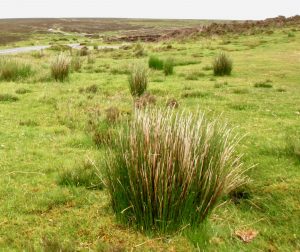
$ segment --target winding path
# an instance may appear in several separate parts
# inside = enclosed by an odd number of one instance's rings
[[[6,49],[0,49],[0,55],[7,55],[11,54],[24,53],[28,52],[37,51],[50,48],[52,46],[50,45],[47,45],[43,46],[36,46],[22,47]],[[108,48],[115,49],[119,49],[119,46],[99,46],[98,49],[104,49]],[[79,45],[81,44],[69,44],[70,47],[76,49],[80,49],[82,46]]]

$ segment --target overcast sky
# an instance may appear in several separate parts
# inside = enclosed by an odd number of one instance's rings
[[[203,0],[205,1],[197,0],[0,0],[0,18],[46,17],[118,17],[141,18],[177,18],[200,19],[263,19],[269,17],[274,17],[279,15],[290,16],[300,14],[300,0]]]

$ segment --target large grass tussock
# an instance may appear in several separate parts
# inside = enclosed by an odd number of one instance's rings
[[[131,72],[129,76],[129,83],[130,93],[131,93],[133,97],[138,97],[142,95],[147,89],[148,83],[148,70],[145,65],[140,64],[136,64],[134,65],[133,66]]]
[[[132,120],[116,140],[115,148],[111,150],[107,163],[107,184],[110,194],[113,207],[118,219],[126,223],[130,223],[145,231],[155,230],[162,232],[174,231],[183,226],[188,225],[194,226],[202,223],[217,203],[221,196],[233,190],[245,182],[244,169],[239,156],[235,153],[239,139],[226,124],[222,124],[219,120],[210,121],[202,113],[195,117],[191,114],[176,113],[171,110],[137,110]]]
[[[213,66],[214,75],[217,76],[231,75],[231,74],[233,67],[233,63],[231,59],[224,53],[222,52],[214,59]]]
[[[71,61],[70,57],[66,56],[66,55],[62,53],[53,59],[51,66],[51,74],[53,78],[57,81],[59,81],[63,82],[69,75],[71,65]]]
[[[4,58],[0,58],[0,79],[8,81],[14,81],[27,78],[28,77],[33,73],[31,66],[27,63],[21,61],[15,60],[17,59],[2,57]]]

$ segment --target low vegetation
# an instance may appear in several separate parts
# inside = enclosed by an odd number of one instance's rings
[[[171,58],[169,58],[164,61],[163,69],[164,73],[166,76],[171,75],[173,74],[174,70],[174,60]]]
[[[32,66],[27,63],[22,62],[15,59],[7,58],[0,58],[0,80],[10,81],[14,81],[24,79],[28,77],[33,74],[33,72],[31,67]]]
[[[108,162],[107,177],[107,184],[111,197],[113,207],[118,219],[125,223],[130,223],[145,231],[157,230],[161,232],[175,231],[187,225],[198,226],[203,222],[218,202],[221,196],[233,190],[247,181],[243,174],[245,170],[235,150],[238,138],[232,134],[232,129],[216,120],[208,121],[202,113],[194,119],[191,114],[175,114],[170,110],[165,111],[156,110],[139,111],[138,109],[132,121],[116,141],[114,149]]]
[[[88,189],[102,189],[103,185],[101,177],[99,170],[97,166],[94,162],[90,160],[86,160],[86,161],[74,165],[74,167],[69,168],[65,168],[64,170],[60,172],[58,180],[58,184],[66,186],[85,187]]]
[[[147,89],[148,83],[148,70],[144,65],[140,64],[134,64],[132,68],[131,72],[129,76],[129,84],[130,92],[133,97],[138,97],[142,95]]]
[[[61,53],[53,59],[51,66],[51,75],[55,80],[56,81],[60,81],[62,82],[68,78],[70,71],[71,61],[69,57],[64,54]]]
[[[271,21],[269,28],[255,22],[250,25],[241,23],[209,25],[200,36],[194,29],[180,28],[204,24],[203,21],[121,20],[57,20],[61,25],[61,33],[21,32],[34,24],[35,29],[42,26],[35,20],[0,20],[0,26],[7,32],[12,27],[20,32],[15,43],[2,44],[2,48],[53,44],[53,49],[46,49],[41,53],[21,53],[1,57],[0,80],[0,251],[236,251],[299,251],[299,183],[299,109],[300,75],[299,66],[295,63],[299,57],[299,25],[294,26],[290,18],[287,27],[283,18],[279,17],[278,22]],[[235,165],[224,165],[223,160],[234,151],[231,158],[243,155],[239,161],[246,167],[256,166],[245,173],[253,182],[232,190],[222,182],[234,174],[227,171],[238,171]],[[221,50],[233,59],[234,67],[231,75],[215,75],[212,63]],[[164,68],[148,65],[151,55],[164,62],[171,57],[174,61],[173,75],[165,76]],[[239,136],[246,136],[232,149],[227,148],[234,138],[226,138],[225,125],[220,118],[225,118]],[[126,32],[101,32],[101,37],[93,33],[100,22],[106,27],[112,23],[124,27]],[[62,44],[78,43],[89,48],[88,55],[80,56],[80,50]],[[157,27],[173,31],[157,41]],[[222,166],[224,172],[203,184],[207,176],[220,172]],[[0,41],[11,41],[8,34],[1,32]],[[206,113],[202,121],[198,121],[200,112]],[[57,22],[46,19],[42,24]],[[72,31],[70,27],[80,30],[80,34]],[[208,167],[208,172],[195,175]],[[61,51],[64,60],[58,61]],[[98,50],[92,49],[95,44],[99,45]],[[7,62],[15,62],[9,68]],[[133,25],[138,31],[131,32]],[[53,65],[57,71],[52,75]],[[140,182],[129,185],[130,181]],[[123,41],[109,40],[115,38]]]
[[[217,76],[219,76],[230,75],[232,71],[233,65],[232,61],[226,54],[222,52],[214,59],[213,66],[214,75]]]
[[[160,59],[156,56],[150,56],[148,63],[150,69],[151,68],[157,70],[163,70],[164,66],[164,61]]]

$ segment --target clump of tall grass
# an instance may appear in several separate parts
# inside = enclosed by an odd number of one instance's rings
[[[131,72],[129,76],[129,85],[130,91],[133,97],[138,97],[142,95],[147,89],[148,81],[148,70],[144,65],[140,64],[137,64],[133,65]]]
[[[79,55],[82,56],[88,56],[89,55],[89,51],[87,47],[82,47],[79,52]]]
[[[151,68],[157,70],[162,70],[164,66],[164,61],[160,59],[156,56],[150,56],[149,60],[148,61],[149,68]]]
[[[174,71],[174,60],[170,58],[169,58],[165,60],[163,68],[164,73],[167,77],[167,75],[172,75]]]
[[[27,63],[16,60],[18,59],[6,58],[0,58],[0,79],[8,81],[13,81],[21,79],[24,79],[30,76],[33,72],[31,67],[32,66]]]
[[[184,226],[196,226],[202,223],[216,205],[221,196],[228,193],[246,182],[245,170],[239,156],[236,152],[236,147],[240,139],[227,124],[223,124],[220,120],[208,120],[202,113],[195,117],[191,114],[177,113],[170,109],[165,111],[159,110],[149,110],[136,110],[134,117],[120,133],[109,153],[107,160],[106,177],[106,183],[109,190],[113,208],[118,219],[125,224],[129,223],[144,231],[172,232]]]
[[[71,63],[71,67],[73,71],[78,72],[81,70],[82,64],[83,62],[81,58],[77,56],[73,56],[75,57],[72,57]]]
[[[89,54],[87,58],[87,63],[89,64],[93,64],[97,61],[96,60],[95,56]]]
[[[141,43],[137,43],[134,49],[134,55],[137,57],[141,57],[145,55],[145,51],[144,47]]]
[[[57,81],[61,81],[63,82],[69,75],[71,63],[71,61],[69,57],[62,53],[57,56],[54,59],[51,64],[51,76]]]
[[[300,161],[300,134],[295,134],[292,136],[288,136],[286,140],[286,146],[287,152],[291,155],[297,157]]]
[[[268,80],[256,82],[254,85],[255,88],[271,88],[274,86],[270,83],[272,83],[272,81],[268,79]]]
[[[222,52],[216,57],[213,63],[213,68],[214,74],[215,76],[219,76],[230,75],[232,71],[233,65],[232,61],[226,54]]]

